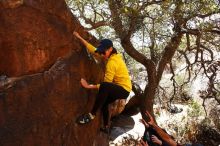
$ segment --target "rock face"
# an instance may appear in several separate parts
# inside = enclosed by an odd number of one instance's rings
[[[4,0],[0,2],[0,46],[1,51],[0,56],[1,60],[0,65],[0,74],[5,74],[9,76],[18,76],[32,73],[41,72],[51,67],[57,58],[63,56],[72,49],[74,50],[79,49],[79,43],[74,43],[72,33],[73,29],[79,31],[82,29],[77,20],[73,17],[71,13],[68,9],[66,5],[64,0],[58,1],[60,0]]]
[[[81,114],[89,112],[94,102],[96,92],[83,89],[80,85],[80,80],[82,77],[93,83],[100,82],[103,75],[103,70],[100,65],[95,62],[93,58],[89,58],[87,53],[77,40],[72,35],[72,31],[76,30],[85,37],[90,37],[87,33],[83,32],[83,29],[78,22],[72,15],[66,5],[64,0],[1,0],[0,3],[0,146],[34,146],[74,146],[105,145],[99,140],[106,141],[99,132],[99,128],[101,124],[101,113],[98,114],[96,119],[87,125],[79,125],[75,123],[76,118]],[[90,41],[95,43],[95,39]]]

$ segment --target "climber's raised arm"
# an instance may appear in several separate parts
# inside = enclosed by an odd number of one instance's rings
[[[91,44],[85,40],[85,39],[80,36],[78,32],[74,31],[73,34],[75,36],[84,44],[89,51],[90,53],[94,54],[96,50],[96,48]]]
[[[163,130],[156,124],[153,118],[147,110],[145,114],[150,118],[150,121],[147,123],[154,128],[158,134],[165,142],[171,146],[177,146],[177,143]]]

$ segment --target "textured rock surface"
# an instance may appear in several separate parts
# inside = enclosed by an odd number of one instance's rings
[[[100,118],[98,118],[93,122],[87,125],[83,126],[78,125],[75,123],[76,117],[85,112],[88,112],[94,100],[95,93],[88,92],[80,87],[79,79],[89,73],[84,68],[92,68],[97,71],[93,73],[99,74],[97,66],[93,61],[88,60],[79,53],[73,53],[65,59],[60,59],[47,71],[40,73],[14,78],[13,86],[1,92],[0,101],[0,145],[59,145],[90,145],[95,142],[97,134],[97,130],[100,125]],[[90,79],[94,78],[94,76],[86,76]]]
[[[5,74],[9,76],[18,76],[43,71],[51,67],[57,58],[63,56],[72,49],[80,49],[78,44],[74,43],[73,39],[72,32],[75,29],[79,31],[82,29],[77,20],[73,17],[71,13],[68,9],[66,5],[64,0],[58,1],[60,0],[2,0],[0,3],[0,47],[1,51],[0,56],[1,60],[0,63],[0,74]]]
[[[103,72],[100,66],[96,64],[94,60],[88,57],[86,51],[80,45],[78,40],[74,39],[72,35],[72,30],[77,30],[86,37],[90,37],[83,30],[79,23],[71,14],[64,1],[60,0],[2,0],[0,3],[0,94],[0,146],[34,146],[45,146],[49,145],[54,146],[76,146],[103,145],[106,141],[104,136],[99,133],[100,124],[101,119],[99,115],[91,124],[81,126],[75,123],[76,118],[81,114],[89,111],[94,102],[96,92],[86,90],[81,87],[79,82],[81,77],[85,78],[89,81],[95,83],[99,82],[103,75]]]

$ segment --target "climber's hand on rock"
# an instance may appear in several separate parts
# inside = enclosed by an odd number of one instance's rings
[[[75,36],[78,38],[80,38],[81,37],[78,32],[74,31],[73,34]]]
[[[85,88],[90,89],[98,89],[98,86],[97,85],[89,84],[88,83],[85,79],[81,78],[81,82],[80,80],[82,86]]]
[[[85,88],[89,88],[89,85],[85,79],[81,78],[81,85]]]

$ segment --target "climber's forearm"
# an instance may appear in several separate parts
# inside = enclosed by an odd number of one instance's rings
[[[171,146],[177,146],[177,143],[169,136],[171,135],[169,135],[162,129],[156,124],[153,118],[149,112],[147,111],[146,110],[146,114],[150,119],[151,120],[147,123],[151,126],[152,126],[159,136],[167,143]]]
[[[90,89],[98,89],[98,86],[93,84],[90,84],[85,88]]]
[[[167,139],[171,137],[165,132],[163,132],[165,131],[161,129],[158,125],[154,124],[150,125],[153,126],[153,127],[162,138]]]
[[[88,43],[86,40],[79,35],[77,35],[77,38],[86,46]]]
[[[163,130],[157,125],[155,124],[151,124],[151,125],[157,132],[160,137],[171,146],[177,146],[177,143]]]
[[[94,54],[96,49],[93,45],[88,42],[83,38],[76,32],[73,32],[73,34],[85,45],[83,46],[87,46],[86,47],[89,51],[89,52]]]

